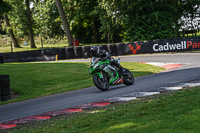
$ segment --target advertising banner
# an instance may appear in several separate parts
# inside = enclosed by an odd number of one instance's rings
[[[156,53],[165,52],[170,52],[187,51],[191,51],[200,50],[200,38],[196,38],[194,39],[170,39],[154,41],[141,42],[131,43],[127,43],[130,51],[134,54]]]

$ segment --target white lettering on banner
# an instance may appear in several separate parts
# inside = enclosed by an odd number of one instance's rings
[[[158,46],[158,44],[154,44],[153,46],[153,50],[156,51],[157,51],[159,50],[154,47]]]
[[[153,46],[153,50],[156,51],[170,51],[177,50],[186,49],[186,41],[181,41],[181,43],[173,44],[169,44],[168,42],[164,45],[154,44]]]
[[[186,41],[184,41],[184,49],[186,49]]]

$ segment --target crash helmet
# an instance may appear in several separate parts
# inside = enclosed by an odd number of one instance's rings
[[[100,50],[99,46],[92,46],[90,50],[93,56],[98,57],[100,52]]]

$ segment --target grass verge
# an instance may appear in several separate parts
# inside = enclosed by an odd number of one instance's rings
[[[57,63],[53,62],[51,63],[8,63],[0,64],[0,75],[5,74],[9,74],[10,78],[11,90],[15,92],[19,96],[16,98],[8,101],[0,102],[2,104],[19,101],[30,99],[43,96],[48,95],[65,92],[93,86],[92,76],[90,75],[88,71],[90,63]],[[147,75],[159,72],[165,69],[153,66],[145,64],[133,63],[121,63],[124,67],[130,70],[136,78],[137,77]]]
[[[37,122],[30,123],[26,124],[14,129],[4,131],[8,132],[15,133],[21,132],[26,133],[74,133],[81,132],[88,133],[92,132],[99,133],[107,132],[112,133],[134,133],[132,132],[141,133],[150,133],[154,132],[169,133],[167,132],[176,133],[189,133],[187,132],[195,133],[199,133],[200,125],[200,103],[200,87],[178,91],[165,92],[159,95],[144,97],[140,99],[127,102],[117,103],[120,105],[112,104],[105,108],[101,108],[91,111],[87,111],[83,113],[79,113],[72,115],[64,115],[59,117],[55,117],[49,120]]]

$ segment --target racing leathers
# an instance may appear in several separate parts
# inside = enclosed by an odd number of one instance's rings
[[[117,62],[119,61],[116,61],[113,57],[112,59],[110,53],[105,50],[100,50],[99,55],[97,56],[101,57],[101,60],[104,61],[108,59],[110,61],[110,65],[113,65],[117,67],[117,69],[118,67],[121,72],[125,71],[124,70],[122,66]]]

